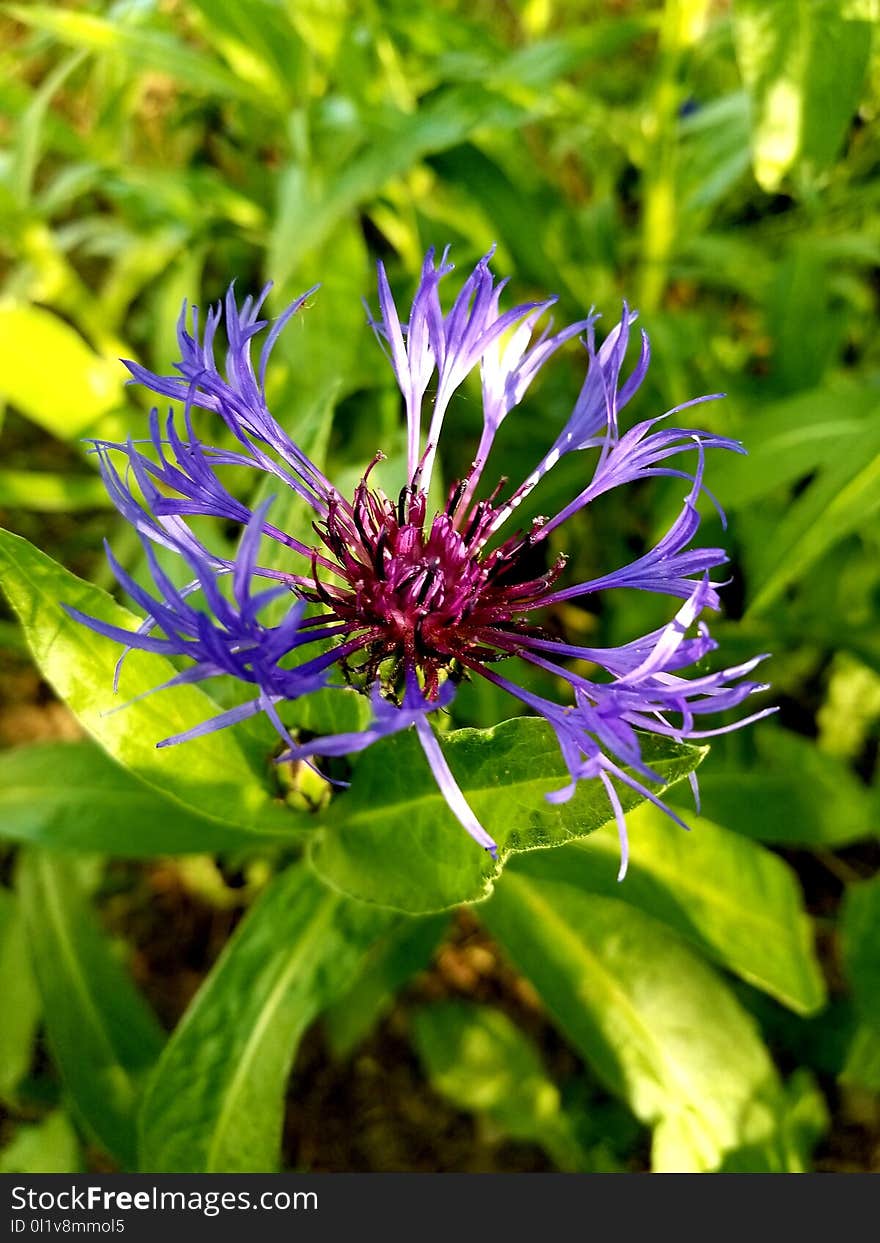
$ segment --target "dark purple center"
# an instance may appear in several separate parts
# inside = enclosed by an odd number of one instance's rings
[[[420,673],[429,699],[438,695],[440,672],[455,673],[475,663],[499,659],[516,651],[518,636],[535,633],[525,614],[536,608],[565,565],[561,557],[548,572],[534,578],[533,535],[517,534],[488,552],[486,540],[497,511],[493,504],[501,485],[489,499],[475,503],[464,515],[456,514],[465,489],[463,483],[453,487],[446,508],[427,523],[427,497],[417,485],[404,487],[395,506],[381,491],[368,487],[366,475],[356,490],[352,504],[333,500],[325,522],[316,528],[339,568],[338,575],[320,574],[315,559],[315,598],[360,636],[364,659],[355,669],[364,684],[379,676],[393,689],[408,667]]]

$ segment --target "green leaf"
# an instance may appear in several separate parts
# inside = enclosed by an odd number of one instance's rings
[[[93,742],[46,743],[0,751],[0,836],[49,848],[136,858],[238,849],[261,843],[278,844],[278,834],[268,831],[263,834],[202,818],[180,804],[169,801],[108,758]]]
[[[70,865],[45,852],[34,850],[22,855],[19,875],[21,899],[52,1053],[76,1113],[100,1143],[124,1168],[135,1168],[135,1112],[143,1077],[155,1061],[164,1039],[156,1019],[134,987],[92,914]]]
[[[878,405],[878,393],[873,385],[849,383],[821,387],[771,403],[762,409],[760,420],[750,421],[744,433],[748,455],[726,454],[717,456],[712,467],[713,491],[724,498],[725,510],[748,508],[760,497],[781,492],[826,463],[829,452],[844,441],[854,455],[868,425],[866,421]]]
[[[300,262],[290,272],[289,282],[295,282],[294,296],[319,283],[320,287],[300,316],[279,342],[275,358],[281,355],[287,363],[292,381],[289,391],[295,395],[296,409],[315,405],[321,411],[328,398],[349,387],[349,379],[361,344],[367,337],[362,298],[371,281],[367,252],[360,225],[344,218],[320,247],[304,254]],[[294,195],[301,170],[295,168],[287,173],[282,183],[280,209],[269,244],[266,269],[271,274],[288,269],[284,241],[286,226],[286,198]],[[309,512],[300,499],[298,510]],[[312,457],[297,437],[296,442]],[[308,533],[313,541],[314,534],[309,525]]]
[[[480,913],[492,933],[531,982],[565,1035],[613,1093],[623,1098],[641,1121],[654,1128],[652,1166],[658,1172],[696,1172],[716,1169],[740,1148],[774,1144],[778,1125],[780,1084],[754,1023],[715,974],[659,922],[620,901],[583,892],[574,885],[509,871]]]
[[[569,802],[554,806],[544,796],[570,782],[552,727],[536,718],[515,718],[486,731],[465,729],[441,737],[441,746],[468,803],[498,845],[497,861],[476,844],[453,817],[428,767],[417,738],[409,732],[371,746],[357,765],[351,790],[335,797],[312,845],[311,860],[322,879],[354,898],[416,915],[486,898],[511,853],[555,847],[587,834],[607,822],[611,814],[605,790],[598,781],[582,781]],[[705,753],[697,749],[651,739],[644,740],[645,761],[669,784],[693,770]],[[625,810],[637,805],[639,797],[626,786],[620,793]]]
[[[461,186],[483,206],[492,225],[493,235],[502,242],[513,258],[518,280],[531,280],[538,287],[569,291],[567,281],[548,252],[553,225],[552,217],[541,214],[546,204],[522,185],[514,183],[498,165],[476,146],[468,143],[433,157],[431,164],[452,185]]]
[[[73,1127],[65,1112],[58,1110],[47,1115],[40,1123],[22,1126],[17,1129],[11,1141],[0,1153],[0,1174],[51,1174],[77,1173],[82,1169],[79,1140]]]
[[[40,1002],[26,941],[24,924],[17,896],[6,889],[0,889],[0,995],[3,999],[4,1016],[0,1029],[0,1101],[8,1102],[15,1097],[17,1086],[29,1069],[33,1055],[33,1044],[40,1013]]]
[[[749,169],[750,157],[748,148],[750,111],[748,97],[742,92],[738,91],[708,102],[680,121],[681,152],[679,180],[682,218],[696,222],[694,217],[728,198],[734,187]],[[685,245],[695,242],[699,254],[702,230],[692,227],[692,232],[685,235]]]
[[[41,137],[47,113],[53,97],[73,71],[78,68],[84,58],[84,52],[76,52],[58,63],[37,89],[17,125],[17,136],[8,176],[16,202],[24,208],[30,200],[35,170],[40,156]]]
[[[856,453],[851,442],[844,441],[829,450],[823,471],[789,507],[754,571],[754,582],[750,582],[752,599],[746,614],[749,619],[765,614],[790,585],[802,578],[819,557],[840,540],[863,529],[880,507],[880,411],[875,411],[861,438]]]
[[[767,387],[781,393],[791,393],[819,386],[827,367],[831,364],[838,350],[841,317],[829,317],[830,284],[828,260],[810,240],[797,240],[778,263],[766,313],[769,331],[775,341]]]
[[[196,687],[180,687],[144,699],[116,713],[107,713],[113,705],[113,672],[121,650],[118,644],[97,635],[65,614],[63,605],[73,605],[88,614],[133,630],[138,620],[99,589],[79,579],[20,537],[0,531],[0,556],[4,591],[21,622],[38,668],[94,737],[116,761],[171,800],[222,824],[277,832],[282,839],[311,823],[274,804],[238,738],[227,729],[174,748],[156,749],[161,739],[192,727],[219,712],[216,703]],[[125,699],[152,689],[174,676],[174,667],[162,657],[137,651],[127,660],[119,686]]]
[[[836,0],[737,0],[734,9],[734,30],[737,58],[743,78],[752,96],[752,155],[756,179],[767,192],[776,190],[786,173],[800,160],[812,173],[820,172],[834,160],[858,105],[870,53],[872,26],[868,23],[846,20]]]
[[[705,817],[740,833],[766,843],[798,847],[839,847],[867,838],[875,832],[876,798],[838,757],[820,750],[813,741],[786,730],[761,727],[749,741],[748,757],[727,763],[720,762],[720,749],[713,748],[711,760],[700,772],[701,801]],[[749,797],[743,798],[743,789],[748,787]]]
[[[801,1066],[793,1074],[780,1093],[775,1107],[776,1129],[770,1142],[759,1142],[739,1148],[726,1158],[720,1171],[725,1173],[805,1173],[811,1171],[811,1156],[816,1143],[828,1129],[830,1120],[827,1104],[811,1072]]]
[[[23,414],[54,435],[69,440],[77,438],[102,416],[123,401],[124,370],[118,361],[106,359],[95,353],[75,330],[51,312],[41,307],[4,302],[0,310],[0,394]]]
[[[563,1171],[588,1171],[594,1168],[587,1153],[582,1150],[562,1106],[559,1090],[548,1075],[531,1041],[500,1010],[460,1001],[448,1001],[421,1008],[413,1016],[414,1043],[433,1087],[460,1109],[487,1115],[504,1133],[514,1139],[539,1144]]]
[[[846,892],[841,912],[841,946],[845,970],[851,982],[857,1009],[861,1017],[880,1033],[880,876],[849,887]]]
[[[840,1078],[844,1084],[874,1093],[880,1093],[880,1026],[867,1022],[859,1025],[854,1034]]]
[[[695,815],[685,813],[692,832],[685,832],[654,806],[644,804],[629,817],[630,864],[624,882],[616,882],[619,848],[616,827],[608,824],[583,840],[557,851],[535,853],[513,860],[512,869],[531,878],[570,883],[585,891],[615,898],[654,917],[720,963],[799,1013],[813,1013],[826,1000],[823,979],[813,949],[811,927],[794,873],[781,859],[750,841]]]
[[[399,990],[419,971],[428,966],[447,926],[448,919],[441,915],[405,920],[374,946],[364,964],[361,972],[349,991],[330,1007],[324,1016],[324,1022],[334,1054],[340,1058],[348,1056],[368,1034]]]
[[[305,865],[296,865],[277,877],[236,931],[171,1038],[151,1080],[143,1102],[140,1170],[148,1172],[272,1172],[278,1168],[285,1088],[299,1039],[312,1020],[348,986],[369,946],[390,927],[390,916],[344,899],[321,885]]]
[[[74,512],[84,509],[107,508],[111,503],[102,481],[96,476],[69,476],[47,472],[36,472],[20,470],[0,470],[0,508],[21,508],[55,513]]]

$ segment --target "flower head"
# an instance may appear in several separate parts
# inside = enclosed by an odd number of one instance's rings
[[[259,316],[269,289],[238,307],[232,289],[200,327],[197,309],[180,314],[177,375],[160,375],[128,362],[134,381],[183,405],[183,415],[151,416],[149,442],[96,443],[101,469],[114,504],[140,532],[158,595],[148,594],[109,557],[120,582],[147,615],[133,634],[75,613],[86,624],[126,646],[191,658],[192,663],[165,686],[227,674],[255,687],[255,698],[159,745],[181,742],[264,711],[284,741],[279,758],[313,761],[354,753],[400,730],[413,728],[451,811],[476,841],[494,854],[494,843],[472,812],[446,763],[430,718],[449,705],[462,678],[483,677],[544,718],[555,731],[570,782],[547,798],[564,802],[582,780],[601,780],[618,823],[625,871],[627,835],[617,786],[627,785],[664,807],[648,784],[659,779],[642,757],[640,731],[686,741],[726,730],[697,728],[704,713],[727,711],[763,687],[748,678],[758,660],[689,679],[682,674],[716,646],[700,616],[720,603],[709,573],[727,559],[722,549],[694,546],[707,447],[743,452],[737,441],[676,425],[673,417],[702,398],[620,432],[620,416],[645,378],[651,353],[643,331],[637,361],[627,374],[626,357],[635,314],[628,307],[597,349],[594,313],[554,333],[547,315],[554,299],[500,308],[505,282],[496,284],[484,255],[445,312],[440,290],[453,265],[430,251],[408,315],[402,319],[381,263],[378,270],[379,316],[370,320],[400,386],[407,423],[408,474],[400,494],[388,498],[371,480],[379,451],[352,495],[341,494],[274,420],[265,399],[265,374],[278,333],[310,296],[298,298],[273,324]],[[547,537],[604,492],[658,475],[680,477],[688,484],[681,513],[656,546],[634,561],[587,582],[564,583],[565,557],[548,554]],[[586,351],[586,375],[570,416],[533,470],[514,488],[481,486],[497,432],[556,350],[577,336]],[[589,648],[554,639],[541,628],[542,609],[613,588],[629,588],[683,599],[669,624],[618,648]],[[441,431],[457,390],[472,371],[480,371],[484,428],[469,472],[453,484],[441,511],[432,510],[428,497]],[[321,687],[351,685],[370,698],[373,719],[366,730],[301,741],[284,720],[286,704]],[[271,523],[268,502],[252,508],[229,493],[218,472],[240,466],[293,490],[311,512],[314,542],[303,542]],[[589,451],[595,460],[587,485],[555,515],[518,530],[512,520],[519,506],[564,455]],[[239,524],[243,533],[235,557],[216,556],[196,537],[189,523],[196,514]],[[568,685],[564,702],[555,703],[520,686],[511,672],[518,662],[545,670]],[[217,414],[234,438],[235,449],[204,445],[192,430],[194,407]],[[192,577],[177,589],[160,567],[153,544],[179,555]],[[283,548],[282,569],[260,564],[264,540]],[[270,625],[260,615],[279,596],[290,602],[284,619]],[[574,672],[571,663],[586,661],[601,671],[599,681]],[[222,322],[228,342],[224,365],[218,363],[215,339]],[[256,368],[251,345],[265,333]],[[121,475],[113,460],[121,452],[129,468]]]

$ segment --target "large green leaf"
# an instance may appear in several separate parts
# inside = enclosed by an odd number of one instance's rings
[[[76,870],[53,854],[35,850],[23,854],[19,875],[21,896],[50,1045],[73,1107],[86,1127],[123,1167],[134,1168],[136,1151],[135,1112],[143,1077],[157,1058],[164,1038],[155,1017],[141,998],[100,929],[78,885]]]
[[[286,840],[276,832],[247,830],[200,817],[187,807],[166,799],[108,758],[92,741],[76,743],[46,743],[0,751],[0,836],[49,848],[135,857],[221,851],[265,842],[271,844]]]
[[[169,798],[210,819],[247,828],[261,828],[292,836],[309,822],[275,805],[251,758],[233,732],[225,730],[174,748],[156,749],[157,742],[218,714],[217,704],[196,687],[181,687],[149,697],[118,712],[107,713],[114,706],[112,688],[114,668],[121,649],[117,644],[95,634],[65,614],[64,604],[126,628],[134,628],[136,619],[101,590],[79,579],[20,537],[0,531],[0,566],[3,572],[3,589],[21,622],[37,666],[91,734],[122,765]],[[158,686],[176,673],[165,658],[137,651],[126,663],[119,688],[126,699]]]
[[[447,1001],[418,1009],[413,1018],[414,1041],[432,1086],[459,1108],[487,1115],[504,1133],[517,1140],[536,1143],[545,1149],[561,1170],[590,1171],[595,1166],[577,1140],[569,1119],[563,1110],[559,1089],[550,1079],[532,1042],[499,1010],[460,1001]]]
[[[125,372],[117,361],[103,358],[92,350],[78,333],[60,318],[42,307],[12,303],[0,304],[0,394],[22,413],[61,439],[74,439],[122,401]]]
[[[569,780],[552,727],[535,718],[515,718],[488,730],[462,729],[440,739],[454,776],[473,810],[498,845],[497,861],[475,843],[454,818],[432,776],[415,735],[400,735],[371,747],[357,766],[351,790],[334,798],[310,855],[321,878],[352,897],[416,915],[486,898],[510,854],[556,846],[584,836],[608,821],[612,813],[603,786],[597,781],[582,781],[571,800],[558,806],[547,801],[546,794],[567,785]],[[669,784],[697,767],[704,751],[648,738],[643,745],[646,761]],[[637,805],[639,797],[627,787],[620,790],[625,810]]]
[[[836,756],[820,750],[814,741],[786,730],[764,727],[747,740],[747,756],[721,763],[721,748],[713,748],[711,758],[699,775],[703,810],[707,818],[730,829],[766,843],[798,847],[840,847],[870,836],[876,831],[876,795]],[[750,796],[742,797],[746,787]]]
[[[0,1101],[6,1102],[13,1098],[18,1084],[29,1068],[33,1054],[33,1044],[40,1012],[39,996],[26,942],[24,924],[17,895],[5,889],[0,889],[0,995],[3,999],[3,1020],[0,1024]]]
[[[529,854],[512,861],[513,870],[533,878],[567,882],[588,892],[612,896],[653,916],[718,961],[800,1013],[812,1013],[824,1004],[824,982],[812,947],[812,932],[795,876],[783,861],[758,845],[693,814],[687,818],[693,830],[687,834],[654,807],[646,804],[632,813],[629,820],[630,864],[624,883],[616,882],[618,848],[616,828],[609,824],[588,837],[561,850]]]
[[[652,1163],[656,1171],[690,1172],[715,1170],[742,1148],[760,1149],[777,1168],[785,1168],[786,1158],[778,1152],[781,1085],[754,1023],[710,968],[659,922],[622,902],[582,891],[576,885],[509,871],[481,912],[491,931],[531,982],[566,1036],[612,1091],[623,1098],[641,1121],[654,1128]]]
[[[878,392],[873,385],[851,383],[812,389],[762,407],[760,419],[749,421],[744,431],[748,454],[719,454],[712,463],[712,490],[724,498],[726,511],[749,507],[760,497],[780,492],[825,464],[831,451],[844,443],[855,456],[871,417],[878,408]]]
[[[278,1168],[285,1088],[299,1039],[309,1023],[347,987],[373,941],[387,931],[392,917],[365,906],[352,903],[322,886],[306,866],[298,864],[277,877],[233,936],[171,1038],[151,1080],[143,1102],[140,1169],[149,1172],[272,1172]]]

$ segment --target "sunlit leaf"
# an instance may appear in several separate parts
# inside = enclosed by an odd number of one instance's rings
[[[51,433],[63,439],[74,439],[122,401],[125,373],[118,361],[104,358],[94,352],[76,330],[53,313],[41,307],[9,303],[0,304],[0,392],[10,404]]]
[[[517,967],[529,978],[562,1031],[614,1094],[620,1095],[641,1121],[654,1128],[652,1167],[659,1172],[691,1172],[717,1169],[740,1148],[776,1144],[780,1086],[773,1065],[755,1025],[730,992],[705,964],[656,920],[617,900],[584,892],[575,885],[508,870],[480,914]]]
[[[23,539],[7,532],[0,532],[0,563],[3,567],[3,589],[21,621],[37,666],[91,734],[120,764],[173,800],[200,814],[224,824],[294,833],[301,822],[274,803],[250,756],[229,729],[188,743],[185,751],[156,747],[157,742],[217,714],[217,704],[196,687],[181,687],[143,700],[111,715],[114,668],[121,652],[118,645],[95,634],[65,614],[63,605],[75,606],[86,613],[133,629],[137,620],[102,591],[76,577]],[[133,654],[121,677],[121,694],[127,698],[154,688],[172,677],[175,671],[165,658],[141,652]]]
[[[115,54],[126,60],[137,70],[153,69],[169,75],[193,92],[216,93],[222,97],[259,103],[274,110],[272,92],[264,93],[217,61],[199,52],[168,31],[152,28],[143,22],[116,20],[87,13],[37,5],[9,5],[7,11],[21,22],[52,35],[68,45],[101,54]]]
[[[0,1152],[0,1174],[64,1174],[77,1173],[81,1168],[80,1144],[71,1122],[63,1111],[56,1110],[46,1116],[41,1122],[19,1126],[9,1143]]]
[[[870,51],[871,25],[847,19],[836,0],[737,0],[734,9],[734,31],[738,63],[753,102],[752,151],[756,179],[765,190],[773,191],[799,158],[812,170],[821,171],[835,158],[859,100]]]
[[[110,503],[106,490],[98,476],[78,475],[69,475],[8,469],[0,471],[0,507],[64,513],[93,508],[102,509],[109,507]]]
[[[706,820],[684,811],[692,830],[687,834],[655,808],[646,804],[629,815],[630,861],[625,881],[617,882],[618,841],[615,826],[607,825],[588,837],[559,851],[533,853],[513,861],[513,871],[535,878],[570,883],[587,892],[607,895],[650,914],[714,959],[799,1012],[811,1013],[824,1003],[824,983],[812,948],[812,933],[795,876],[781,860],[767,850]]]
[[[586,836],[612,816],[604,788],[599,781],[582,781],[571,801],[555,806],[544,797],[569,781],[552,727],[534,718],[516,718],[485,731],[461,730],[440,738],[447,760],[471,808],[498,844],[497,861],[472,840],[449,811],[414,735],[401,735],[372,746],[357,765],[351,789],[334,797],[310,856],[322,879],[353,897],[415,915],[486,898],[510,854],[556,846]],[[645,741],[645,759],[669,784],[693,770],[703,756],[699,749],[650,739]],[[624,808],[636,806],[640,797],[627,787],[620,790]]]

